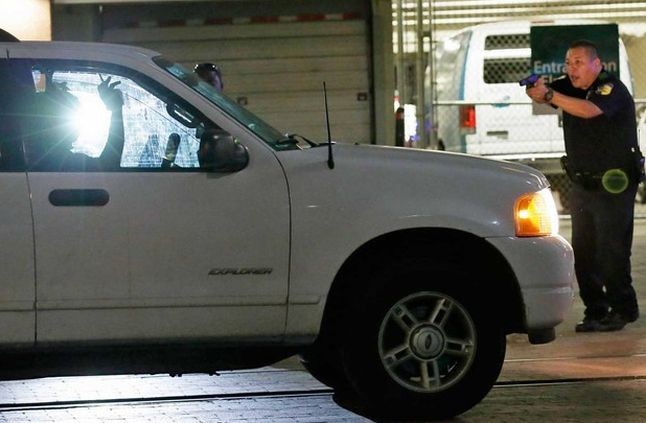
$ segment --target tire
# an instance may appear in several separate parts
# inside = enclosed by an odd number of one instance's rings
[[[318,341],[299,355],[300,362],[311,375],[320,382],[334,389],[338,392],[345,392],[351,389],[342,364],[340,354],[338,350],[329,345],[324,346]]]
[[[400,419],[446,419],[457,415],[471,408],[483,399],[491,389],[501,370],[505,353],[505,337],[488,298],[465,284],[469,279],[455,271],[437,271],[426,265],[419,265],[419,260],[414,264],[381,273],[375,282],[377,288],[357,304],[343,350],[343,359],[347,374],[357,394],[378,417]]]

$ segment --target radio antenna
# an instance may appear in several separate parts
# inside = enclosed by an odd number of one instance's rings
[[[329,169],[334,169],[335,165],[333,156],[331,135],[329,115],[327,97],[326,82],[323,80],[324,101],[325,111],[325,116],[327,132],[328,144],[328,160],[327,162]]]

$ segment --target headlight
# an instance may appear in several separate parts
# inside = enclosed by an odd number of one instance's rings
[[[514,215],[516,231],[516,235],[520,237],[531,237],[557,234],[559,230],[559,225],[558,216],[555,203],[550,190],[547,188],[540,191],[521,195],[515,202],[514,211]]]

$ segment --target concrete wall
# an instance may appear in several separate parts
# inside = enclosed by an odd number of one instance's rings
[[[100,10],[99,6],[95,5],[87,5],[66,6],[57,5],[53,6],[52,15],[52,39],[57,40],[88,41],[98,41],[101,35]]]
[[[376,143],[383,145],[395,145],[395,127],[393,99],[395,88],[395,72],[393,50],[392,4],[391,0],[372,0],[372,29],[374,85],[375,109],[374,113],[375,119],[375,125]]]
[[[630,63],[633,80],[634,95],[636,99],[646,99],[646,55],[643,53],[646,52],[646,34],[637,32],[638,33],[624,33],[622,36]]]

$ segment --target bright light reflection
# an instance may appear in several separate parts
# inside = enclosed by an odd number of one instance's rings
[[[22,40],[51,40],[51,8],[49,0],[0,0],[0,27]]]
[[[73,118],[73,122],[79,133],[79,135],[73,146],[72,151],[87,154],[94,157],[99,156],[107,140],[111,115],[97,94],[78,92],[74,95],[78,98],[80,105]]]
[[[459,50],[461,46],[461,44],[459,41],[452,38],[448,38],[450,39],[446,39],[443,43],[443,47],[444,51],[449,52],[455,52]]]

